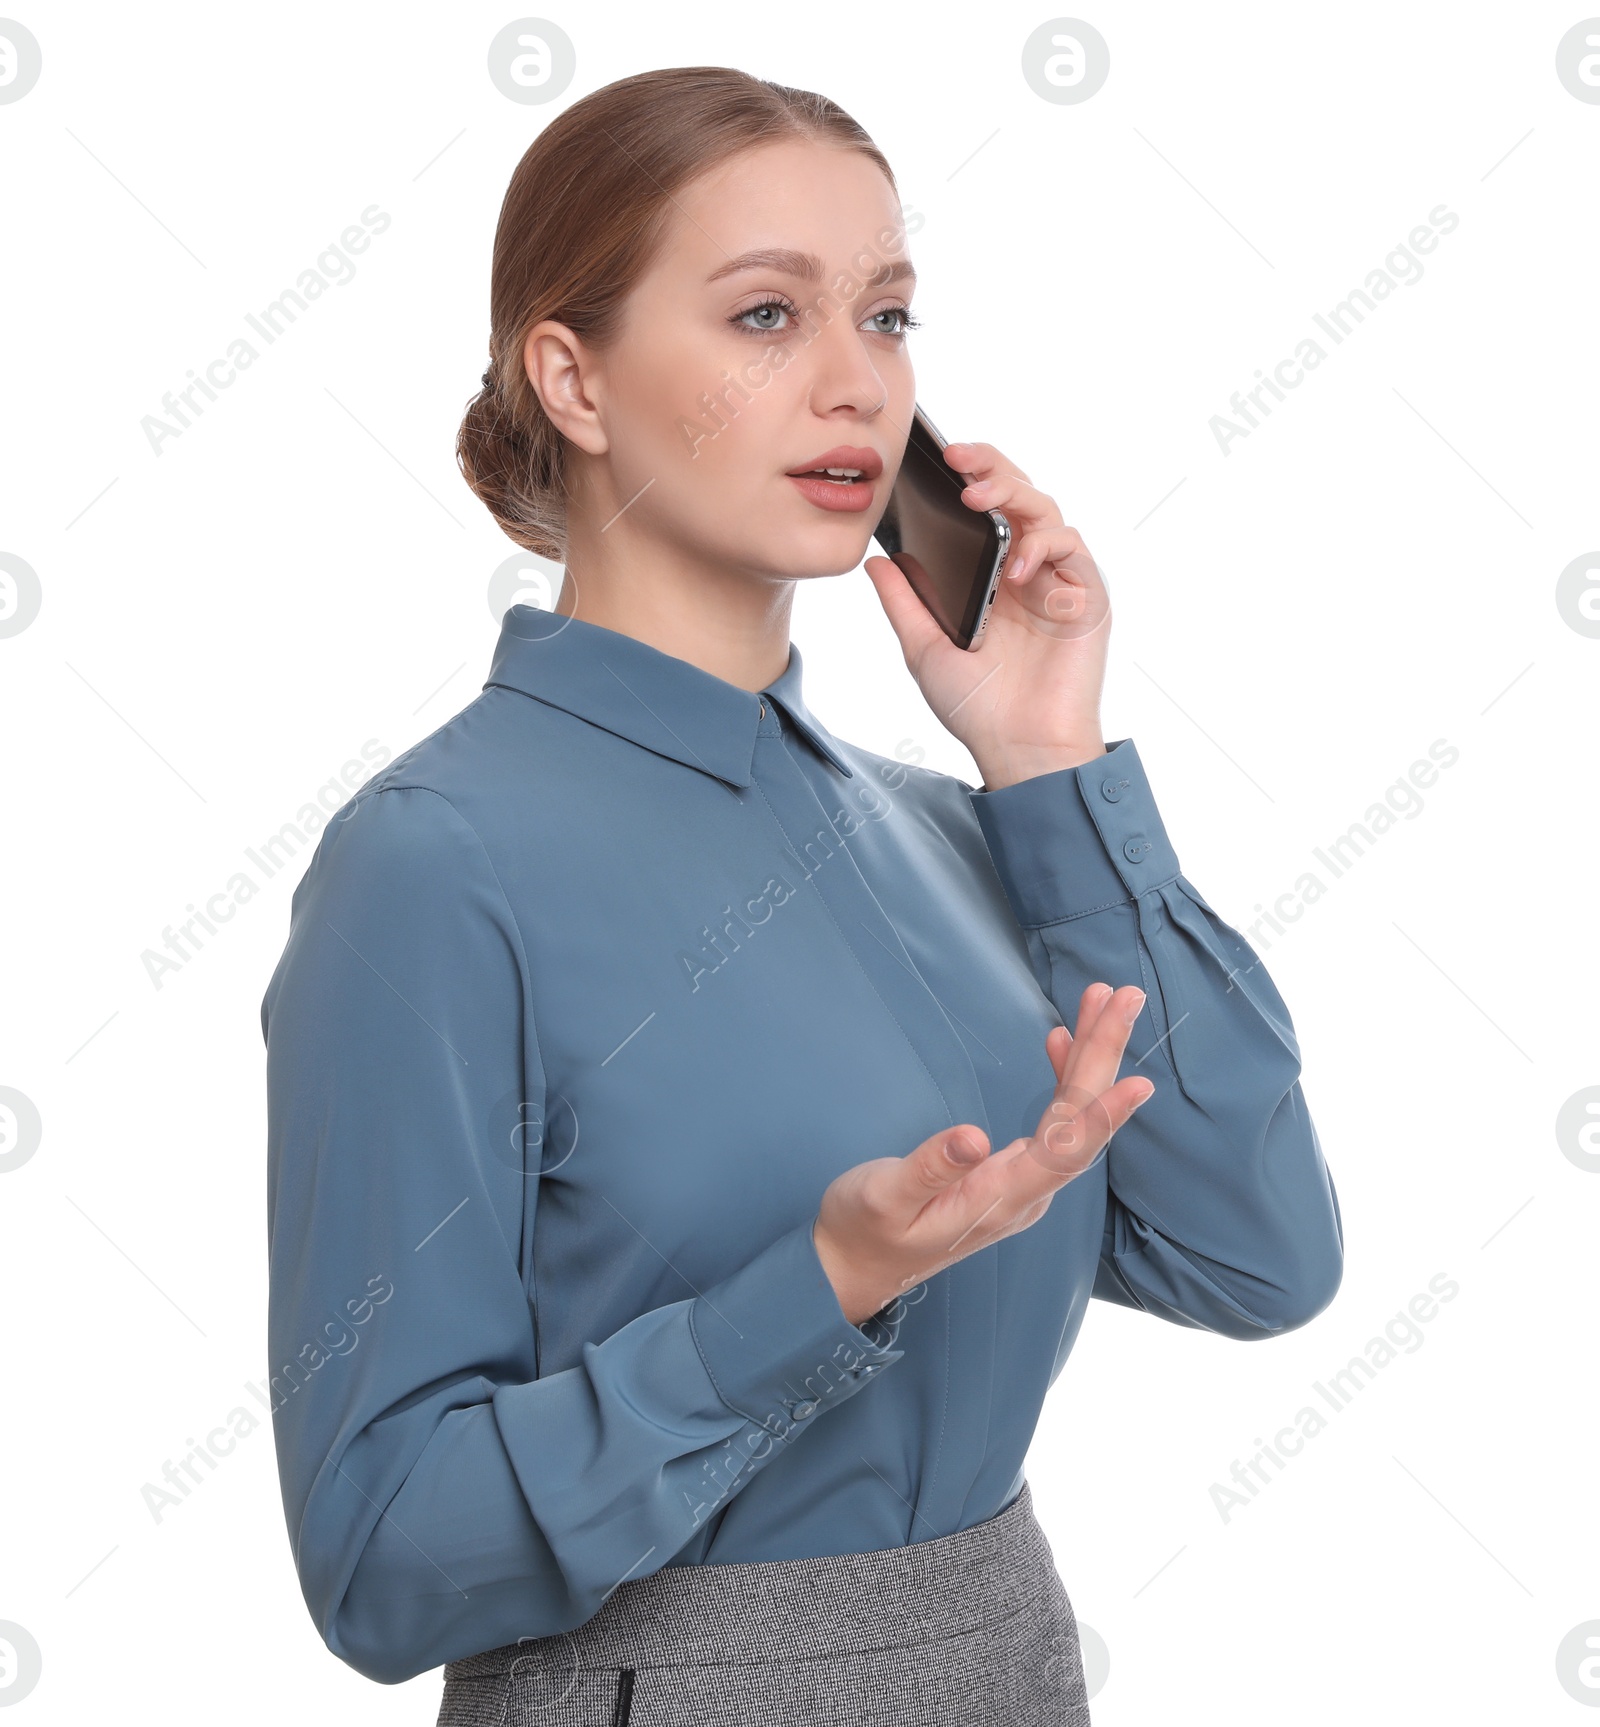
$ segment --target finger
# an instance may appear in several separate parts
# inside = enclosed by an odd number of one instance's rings
[[[1101,617],[1109,615],[1110,595],[1102,574],[1087,551],[1061,553],[1052,548],[1048,530],[1026,533],[1018,538],[1004,568],[1006,590],[1029,609],[1049,614],[1053,608],[1068,603],[1072,612]]]
[[[1080,998],[1077,1038],[1063,1025],[1051,1028],[1046,1037],[1046,1049],[1055,1072],[1056,1085],[1032,1137],[1042,1136],[1055,1123],[1079,1113],[1093,1102],[1116,1077],[1129,1028],[1124,1017],[1129,998],[1142,994],[1133,986],[1117,991],[1101,980],[1086,986]],[[1012,1142],[990,1160],[1003,1164],[1025,1156],[1031,1141],[1026,1137]]]
[[[1051,1106],[1060,1112],[1027,1145],[1025,1160],[1037,1164],[1047,1179],[1058,1186],[1084,1172],[1139,1106],[1154,1093],[1154,1084],[1140,1077],[1125,1078],[1077,1108],[1067,1103]]]
[[[1046,1038],[1046,1049],[1054,1070],[1057,1084],[1064,1078],[1065,1064],[1070,1057],[1074,1041],[1071,1033],[1065,1025],[1057,1025],[1049,1031]]]
[[[915,1270],[901,1279],[903,1288],[925,1279],[1007,1232],[1019,1209],[1036,1203],[1048,1190],[1035,1174],[1019,1192],[1006,1180],[996,1155],[990,1155],[988,1137],[973,1124],[963,1124],[935,1135],[902,1160],[904,1167],[904,1208],[899,1222],[902,1241],[918,1255]],[[978,1152],[972,1163],[956,1165],[945,1147]]]
[[[907,666],[915,671],[928,653],[938,654],[945,648],[958,652],[928,608],[916,594],[904,572],[887,556],[874,556],[865,560],[864,567],[873,583],[885,613],[900,643]]]
[[[1073,1033],[1074,1047],[1086,1040],[1094,1029],[1106,1007],[1115,994],[1115,987],[1102,980],[1098,980],[1086,986],[1081,994],[1075,1032]]]
[[[1024,575],[1045,566],[1058,567],[1069,566],[1081,572],[1083,579],[1103,580],[1096,564],[1078,530],[1065,524],[1030,527],[1014,539],[1005,570],[1008,581],[1019,582]]]
[[[1003,475],[992,479],[982,479],[971,482],[963,490],[963,500],[970,507],[980,509],[1001,509],[1012,520],[1029,528],[1065,525],[1056,500],[1049,494],[1015,476]]]
[[[1143,1007],[1145,993],[1134,985],[1112,991],[1102,983],[1085,990],[1079,1018],[1079,1033],[1058,1069],[1058,1083],[1037,1130],[1041,1136],[1052,1123],[1089,1107],[1116,1079],[1134,1023]]]
[[[1080,1014],[1080,1029],[1057,1092],[1070,1089],[1082,1100],[1100,1093],[1116,1079],[1133,1026],[1143,1009],[1145,995],[1138,985],[1115,989],[1096,1002],[1087,1028]]]
[[[1148,1081],[1128,1078],[1079,1106],[1063,1103],[1041,1123],[1041,1134],[1016,1140],[1002,1150],[979,1160],[960,1182],[948,1185],[923,1208],[922,1266],[906,1284],[928,1276],[989,1243],[1019,1232],[1043,1216],[1055,1192],[1090,1166],[1113,1135],[1155,1088]]]
[[[1063,1024],[1051,1028],[1046,1037],[1046,1049],[1054,1069],[1058,1086],[1067,1076],[1078,1037],[1086,1036],[1106,1003],[1114,992],[1112,986],[1101,980],[1087,986],[1081,994],[1078,1014],[1076,1035]]]
[[[1036,1134],[1017,1140],[989,1158],[981,1170],[957,1191],[961,1203],[970,1206],[982,1197],[993,1196],[982,1219],[990,1225],[1036,1206],[1089,1167],[1108,1142],[1155,1089],[1147,1079],[1130,1077],[1091,1097],[1080,1093],[1071,1101],[1063,1099],[1048,1107]]]
[[[1110,625],[1111,599],[1102,574],[1086,549],[1073,550],[1047,529],[1024,534],[1016,541],[1004,567],[1004,590],[1027,614],[1058,627],[1049,633],[1082,637]]]
[[[1002,475],[1012,476],[1028,483],[1028,476],[992,444],[979,442],[953,442],[944,447],[946,460],[960,472],[975,478],[996,478]]]
[[[1138,1076],[1113,1084],[1131,1026],[1128,1008],[1142,1006],[1143,992],[1133,985],[1116,990],[1101,980],[1086,987],[1080,1000],[1077,1039],[1063,1026],[1053,1027],[1045,1040],[1059,1083],[1034,1136],[1017,1139],[998,1153],[991,1153],[988,1137],[972,1123],[936,1133],[903,1160],[903,1215],[906,1226],[921,1212],[933,1233],[929,1274],[973,1248],[974,1235],[997,1239],[1024,1226],[1018,1214],[1036,1207],[1092,1161],[1100,1149],[1154,1087]]]
[[[1043,1144],[1051,1166],[1091,1143],[1104,1143],[1127,1116],[1117,1117],[1115,1108],[1125,1100],[1130,1109],[1150,1096],[1154,1083],[1141,1074],[1117,1080],[1132,1031],[1147,1000],[1139,986],[1128,986],[1097,996],[1093,986],[1085,993],[1086,1011],[1080,1014],[1079,1035],[1062,1066],[1056,1090],[1044,1113],[1035,1138]]]

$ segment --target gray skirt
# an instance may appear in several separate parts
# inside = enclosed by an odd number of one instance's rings
[[[793,1560],[669,1566],[617,1585],[590,1619],[571,1632],[530,1639],[446,1664],[439,1727],[873,1727],[1091,1727],[1076,1620],[1025,1482],[1019,1494],[994,1517],[948,1536],[879,1551]]]

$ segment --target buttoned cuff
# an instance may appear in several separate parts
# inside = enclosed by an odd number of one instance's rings
[[[1074,767],[1034,776],[995,790],[975,790],[968,794],[1005,892],[1022,927],[1037,927],[1124,903],[1178,875],[1180,868],[1132,739],[1111,743],[1104,755]]]
[[[821,1412],[855,1394],[906,1352],[892,1347],[905,1309],[889,1305],[857,1326],[848,1321],[818,1256],[812,1234],[813,1217],[786,1232],[739,1270],[696,1296],[690,1305],[690,1328],[706,1368],[724,1404],[784,1439],[811,1423]]]

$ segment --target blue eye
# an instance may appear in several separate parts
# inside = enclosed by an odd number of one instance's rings
[[[897,317],[901,321],[896,329],[879,333],[891,335],[902,335],[921,326],[921,321],[914,316],[907,307],[890,307],[873,315],[873,320],[889,317]]]
[[[747,306],[726,321],[755,335],[777,335],[788,328],[788,324],[778,319],[800,319],[800,312],[793,302],[779,295],[770,300],[762,300],[758,306]],[[921,328],[921,318],[912,318],[910,306],[886,306],[881,313],[874,313],[861,327],[876,334],[903,338],[906,331]],[[890,319],[890,326],[885,329],[885,319]]]
[[[732,322],[756,333],[773,333],[781,327],[774,322],[764,322],[756,325],[742,324],[743,320],[756,314],[781,311],[794,318],[798,318],[798,310],[784,297],[775,297],[743,310],[734,316]]]

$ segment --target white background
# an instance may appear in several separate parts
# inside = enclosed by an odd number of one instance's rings
[[[265,1377],[264,1083],[258,1012],[303,863],[284,869],[159,990],[141,959],[373,738],[396,754],[476,697],[495,641],[488,577],[514,551],[455,471],[453,436],[486,361],[488,249],[510,171],[555,110],[610,80],[663,64],[722,63],[833,95],[876,137],[916,212],[918,395],[949,437],[993,440],[1054,494],[1104,566],[1116,607],[1104,731],[1137,740],[1185,873],[1257,946],[1296,1017],[1308,1097],[1343,1207],[1348,1267],[1336,1302],[1304,1330],[1248,1347],[1096,1302],[1028,1460],[1037,1503],[1080,1620],[1110,1657],[1092,1698],[1095,1727],[1591,1720],[1556,1678],[1560,1640],[1600,1612],[1594,1441],[1599,1174],[1562,1155],[1556,1113],[1599,1078],[1594,1004],[1595,702],[1600,645],[1561,614],[1557,575],[1600,544],[1595,420],[1599,110],[1561,87],[1555,45],[1586,12],[1555,5],[1093,6],[1111,75],[1087,102],[1046,103],[1022,79],[1020,50],[1047,8],[559,5],[578,74],[553,108],[509,102],[486,75],[487,43],[518,11],[480,6],[63,7],[4,0],[44,48],[38,87],[0,112],[5,360],[0,548],[39,573],[41,614],[0,648],[5,803],[0,1077],[42,1112],[41,1150],[0,1182],[0,1299],[6,1318],[0,1614],[39,1640],[45,1675],[17,1721],[432,1722],[441,1675],[383,1688],[330,1656],[303,1610],[265,1422],[158,1523],[141,1491]],[[974,779],[972,761],[923,704],[863,572],[801,586],[794,622],[815,713],[840,736]],[[327,294],[158,457],[140,427],[373,203],[393,216],[346,285]],[[1288,399],[1224,456],[1208,425],[1443,203],[1460,224]],[[1460,1290],[1337,1416],[1314,1394],[1442,1272]],[[1314,857],[1386,798],[1437,738],[1460,758],[1337,880]],[[1225,1521],[1210,1490],[1309,1404],[1330,1426]],[[1329,890],[1280,934],[1255,919],[1312,867]]]

